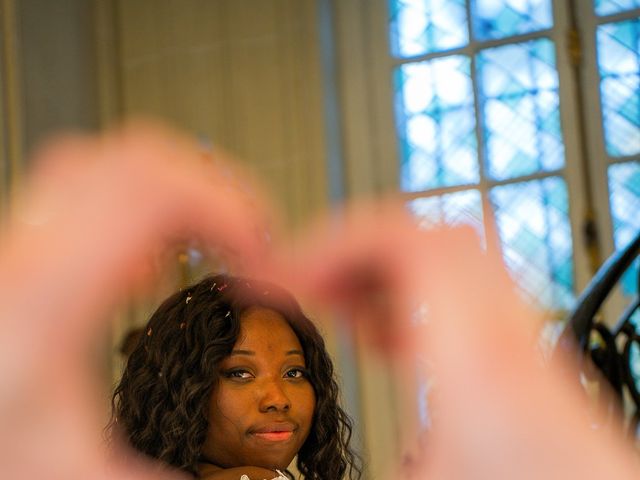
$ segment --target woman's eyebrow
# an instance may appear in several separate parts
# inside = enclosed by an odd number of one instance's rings
[[[231,350],[233,351],[229,354],[232,355],[242,355],[255,356],[255,352],[250,350]]]
[[[234,349],[230,354],[231,355],[240,355],[255,356],[255,351],[249,350]],[[297,349],[292,349],[294,350],[289,350],[285,352],[285,355],[297,355],[304,356],[304,354],[301,350]]]

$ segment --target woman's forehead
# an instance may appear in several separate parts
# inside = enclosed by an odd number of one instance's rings
[[[256,306],[248,309],[243,312],[240,318],[240,334],[234,348],[249,346],[256,348],[269,347],[285,350],[302,350],[300,341],[296,334],[288,322],[282,314],[272,309],[266,307]]]

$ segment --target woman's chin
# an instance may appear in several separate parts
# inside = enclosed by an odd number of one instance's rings
[[[271,470],[278,470],[285,471],[291,463],[294,457],[287,456],[289,457],[282,457],[260,458],[258,462],[255,463],[255,466]]]

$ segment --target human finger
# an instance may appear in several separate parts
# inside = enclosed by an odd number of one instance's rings
[[[365,205],[354,205],[320,220],[298,239],[293,249],[288,249],[281,253],[275,266],[281,281],[297,291],[299,295],[312,298],[318,303],[341,311],[352,325],[367,321],[370,342],[382,352],[410,350],[411,336],[406,334],[406,328],[416,303],[414,277],[417,273],[413,268],[425,240],[423,235],[401,205],[393,201]]]
[[[45,458],[52,460],[45,468],[48,478],[86,478],[90,469],[100,470],[103,458],[96,449],[96,433],[101,430],[96,387],[88,359],[108,308],[139,283],[147,256],[173,235],[197,236],[206,244],[229,244],[249,265],[265,255],[264,241],[256,235],[255,225],[261,221],[261,213],[247,204],[242,192],[228,186],[223,174],[197,160],[201,152],[185,137],[154,126],[136,126],[101,138],[71,137],[44,149],[40,156],[44,167],[31,186],[25,189],[23,208],[6,228],[0,247],[0,379],[0,424],[0,443],[12,446],[7,452],[17,452],[1,462],[3,472],[15,472],[28,459]],[[54,458],[45,454],[46,439],[60,438]],[[20,405],[29,405],[31,422],[26,422],[28,412]],[[45,467],[42,463],[30,462],[34,469]]]
[[[436,274],[425,278],[425,291],[429,308],[429,330],[423,342],[431,357],[438,390],[432,406],[438,415],[427,443],[433,447],[426,453],[426,471],[434,478],[596,478],[606,475],[631,479],[633,453],[623,440],[592,430],[585,397],[566,376],[569,372],[578,375],[571,364],[559,370],[557,365],[545,366],[536,350],[539,316],[522,302],[497,255],[487,254],[472,246],[462,238],[445,240],[447,245],[458,242],[457,252],[463,252],[454,263],[443,257],[432,258],[431,263]]]

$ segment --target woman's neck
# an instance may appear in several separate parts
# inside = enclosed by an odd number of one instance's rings
[[[216,465],[205,460],[201,460],[198,464],[198,474],[199,478],[206,478],[210,475],[223,470],[222,468]]]

